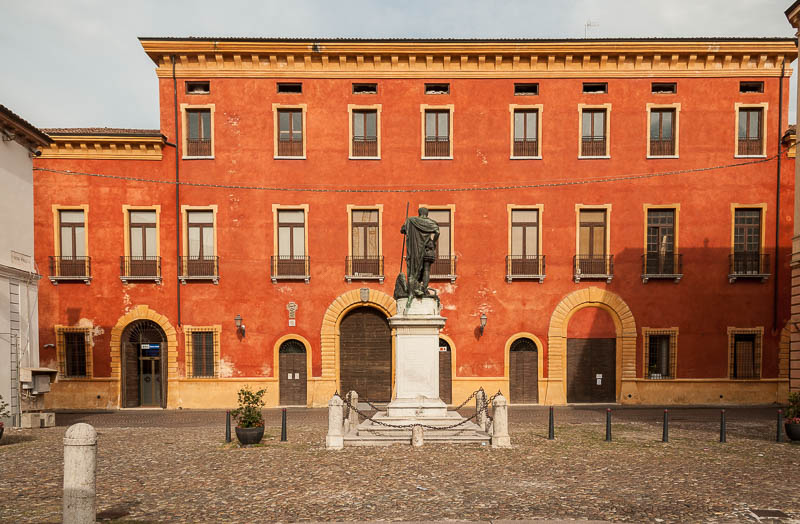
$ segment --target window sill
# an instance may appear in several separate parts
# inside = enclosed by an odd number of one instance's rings
[[[215,157],[213,156],[185,156],[185,155],[181,158],[184,160],[204,160],[215,159]]]
[[[756,155],[740,155],[736,154],[735,156],[734,154],[734,158],[765,158],[768,156],[764,154]]]
[[[661,156],[651,155],[647,155],[646,159],[677,159],[680,157],[677,155],[667,155]]]
[[[422,158],[421,156],[421,160],[453,160],[453,156],[441,157],[429,157],[423,156]]]
[[[510,156],[511,161],[512,160],[541,160],[543,156]]]
[[[611,159],[610,155],[602,156],[583,156],[579,155],[577,159],[581,160],[606,159]]]
[[[381,156],[349,156],[350,161],[351,160],[381,160]]]
[[[273,158],[277,160],[305,160],[306,156],[304,155],[302,156],[274,156]]]

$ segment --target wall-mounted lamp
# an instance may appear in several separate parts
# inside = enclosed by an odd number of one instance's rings
[[[244,339],[245,335],[246,329],[244,324],[242,323],[242,319],[241,315],[237,314],[234,319],[237,332],[241,333],[241,335]]]
[[[480,332],[481,336],[483,335],[485,326],[486,326],[487,322],[487,317],[485,313],[482,313],[480,317]]]

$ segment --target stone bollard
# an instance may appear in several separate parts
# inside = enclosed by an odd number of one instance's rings
[[[63,496],[63,524],[95,523],[96,519],[96,451],[97,435],[95,430],[91,425],[84,423],[78,423],[69,427],[63,439],[64,449]]]
[[[493,401],[493,433],[491,439],[491,444],[493,448],[511,448],[510,437],[508,431],[508,408],[506,399],[502,394],[498,394]]]
[[[423,443],[423,429],[420,425],[416,425],[412,427],[411,438],[411,442],[413,447],[417,448],[422,447]]]
[[[343,401],[336,393],[329,402],[329,426],[328,433],[326,437],[326,448],[331,449],[338,450],[343,448]]]
[[[477,413],[476,420],[477,425],[484,431],[488,430],[487,429],[487,425],[488,415],[487,411],[482,410],[485,405],[487,401],[486,393],[482,390],[479,390],[476,394],[475,398],[476,400],[476,409]]]
[[[356,410],[358,403],[358,394],[356,391],[352,391],[349,393],[351,406],[349,409],[349,417],[348,415],[349,426],[348,431],[355,431],[359,424],[359,416]]]

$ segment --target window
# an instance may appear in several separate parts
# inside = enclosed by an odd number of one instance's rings
[[[380,254],[380,233],[379,210],[375,209],[352,209],[351,214],[351,256],[348,262],[348,275],[355,277],[383,277],[383,260]]]
[[[185,84],[187,94],[210,94],[210,85],[208,81],[187,81]]]
[[[669,83],[665,83],[653,82],[651,85],[651,92],[654,94],[677,94],[677,84],[673,82]]]
[[[675,140],[675,119],[676,114],[674,109],[652,109],[650,112],[650,133],[649,156],[672,156],[676,155]]]
[[[187,121],[186,157],[208,157],[213,156],[212,149],[211,109],[186,109]]]
[[[583,109],[582,114],[581,157],[603,157],[607,156],[606,126],[606,109]]]
[[[514,144],[513,157],[539,157],[538,138],[539,125],[538,121],[539,113],[537,109],[518,109],[514,111]]]
[[[306,254],[306,242],[305,209],[277,209],[277,255],[273,256],[272,273],[274,282],[277,278],[302,279],[308,280],[308,258]]]
[[[193,328],[189,334],[190,338],[190,345],[187,352],[187,367],[187,371],[191,377],[198,378],[213,378],[217,376],[217,368],[215,355],[218,354],[216,333],[212,330],[201,330],[197,328]]]
[[[437,245],[436,258],[430,269],[430,274],[432,279],[441,279],[448,278],[455,281],[455,258],[452,254],[452,234],[451,213],[451,209],[429,209],[429,217],[439,225],[440,234]]]
[[[544,274],[544,257],[539,257],[539,209],[511,209],[511,250],[506,274],[515,277],[537,277]]]
[[[678,328],[666,329],[657,329],[643,328],[644,348],[644,378],[651,379],[676,379],[676,359]]]
[[[185,282],[185,278],[204,279],[211,279],[217,282],[218,270],[218,260],[215,252],[214,211],[210,210],[187,210],[186,215],[187,230],[186,234],[187,242],[185,255],[182,262],[181,280]]]
[[[278,82],[277,85],[277,93],[296,94],[302,94],[302,83],[282,83]]]
[[[728,328],[729,350],[730,378],[735,379],[757,379],[761,378],[761,362],[763,329],[762,327],[748,329],[736,328]]]
[[[424,156],[428,158],[447,158],[451,157],[450,144],[450,111],[446,109],[442,110],[425,110],[425,143]]]
[[[92,355],[91,346],[89,342],[89,330],[86,328],[79,328],[60,326],[55,326],[57,350],[59,366],[59,373],[61,378],[87,378],[92,376]]]
[[[735,208],[734,213],[733,251],[730,275],[739,276],[761,276],[767,274],[768,266],[767,255],[762,255],[762,209]]]
[[[644,273],[651,276],[666,275],[673,275],[680,272],[678,258],[675,253],[675,209],[666,209],[656,208],[647,210],[647,224],[645,266]]]
[[[148,210],[130,210],[128,216],[129,232],[129,254],[126,258],[123,268],[123,276],[131,278],[144,278],[148,279],[160,277],[160,259],[158,255],[157,236],[157,216],[156,211]]]
[[[600,94],[608,92],[608,87],[607,83],[583,83],[583,93],[590,94]]]
[[[576,283],[582,278],[603,278],[610,281],[613,271],[613,257],[607,254],[607,209],[588,209],[579,209],[578,252],[575,258],[574,275]]]
[[[377,94],[377,83],[354,83],[352,86],[352,90],[353,94]]]
[[[739,156],[762,156],[764,152],[762,136],[763,124],[763,108],[758,108],[749,107],[745,108],[740,108],[738,112],[738,147],[737,152]]]
[[[539,94],[539,83],[514,83],[514,96],[531,96]]]
[[[764,93],[764,81],[741,81],[740,84],[740,93]]]
[[[86,251],[85,214],[83,209],[64,209],[58,211],[59,229],[59,256],[52,258],[51,276],[61,279],[77,278],[82,280],[89,276],[89,262]]]
[[[379,156],[378,147],[377,116],[377,110],[352,110],[352,157],[370,157],[374,158]]]
[[[277,155],[280,157],[298,157],[303,156],[303,120],[302,109],[282,109],[278,111],[279,126],[278,147]]]
[[[450,85],[446,83],[425,83],[425,94],[450,94]]]

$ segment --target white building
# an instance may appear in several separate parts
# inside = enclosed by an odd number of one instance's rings
[[[28,388],[22,389],[21,379],[31,380],[39,364],[37,298],[40,275],[33,261],[34,235],[33,157],[38,154],[37,148],[50,144],[51,138],[0,104],[0,394],[9,406],[10,418],[1,419],[5,424],[20,425],[22,411],[37,408],[39,403]]]

